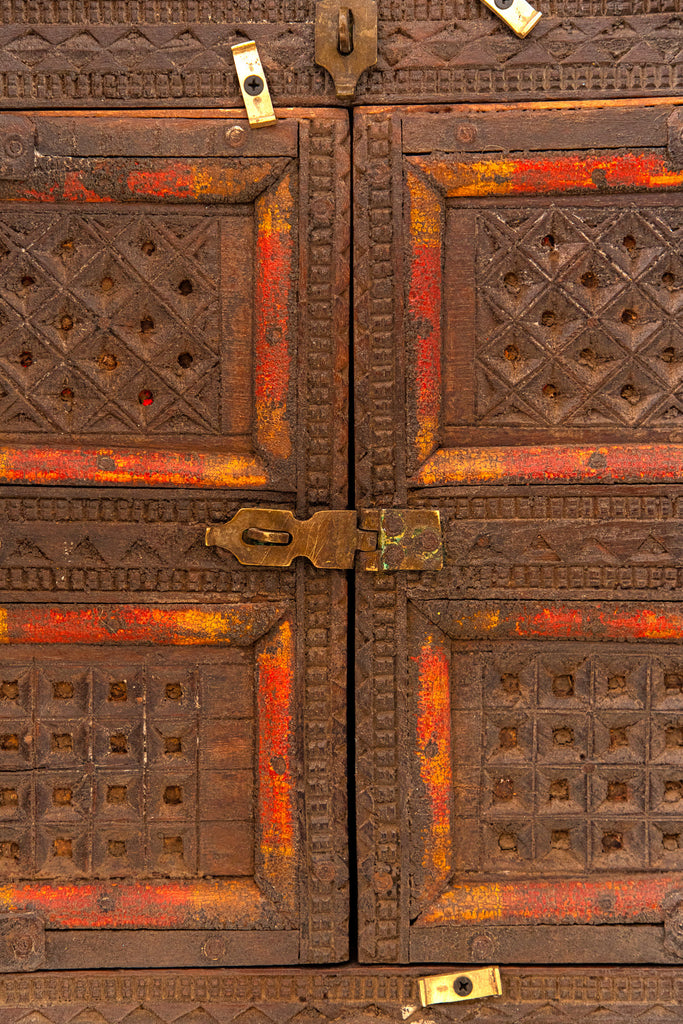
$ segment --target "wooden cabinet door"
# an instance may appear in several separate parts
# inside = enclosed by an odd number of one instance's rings
[[[348,873],[345,831],[345,582],[343,574],[303,567],[271,571],[245,568],[225,551],[205,545],[206,526],[227,521],[240,506],[280,506],[304,515],[346,503],[346,422],[348,178],[347,114],[291,110],[266,132],[251,131],[242,113],[0,115],[0,402],[2,543],[0,549],[0,875],[2,880],[0,964],[4,969],[288,963],[344,959],[348,941]]]
[[[683,657],[681,653],[681,491],[683,391],[680,116],[672,105],[602,107],[372,109],[356,113],[356,316],[357,502],[439,509],[444,532],[445,566],[442,572],[358,576],[357,780],[361,958],[376,961],[534,962],[674,962],[680,957],[683,902]]]

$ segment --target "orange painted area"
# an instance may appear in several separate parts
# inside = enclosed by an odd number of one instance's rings
[[[586,602],[545,604],[541,602],[513,601],[489,602],[474,602],[475,606],[455,604],[453,614],[443,617],[444,627],[454,639],[562,639],[630,641],[679,641],[683,636],[683,607],[673,602],[652,602],[646,606],[632,602]]]
[[[144,881],[137,883],[108,880],[82,883],[30,882],[8,883],[0,886],[0,913],[37,913],[50,928],[120,928],[180,929],[185,928],[243,928],[264,926],[268,904],[252,880]]]
[[[159,166],[143,167],[128,173],[125,184],[129,192],[139,197],[163,199],[190,199],[194,200],[235,198],[246,189],[252,193],[265,178],[273,172],[274,160],[251,161],[233,166],[226,163],[212,163],[198,160],[192,163],[174,162],[165,162]]]
[[[293,630],[289,621],[284,620],[264,643],[257,656],[259,737],[258,778],[259,791],[258,806],[260,839],[258,845],[262,875],[272,886],[287,910],[294,910],[296,893],[296,864],[297,850],[295,818],[294,704],[295,647]]]
[[[683,883],[683,874],[668,872],[664,874],[609,875],[601,878],[580,878],[561,880],[524,881],[454,885],[440,895],[430,908],[421,915],[417,922],[418,926],[488,922],[499,924],[588,924],[655,923],[663,920],[662,904],[668,894],[677,890]]]
[[[205,453],[166,452],[105,448],[40,448],[1,447],[0,452],[0,482],[46,484],[73,483],[197,487],[250,488],[266,486],[269,482],[268,473],[258,459],[250,455],[229,455]]]
[[[103,605],[99,606],[61,605],[6,606],[0,609],[0,644],[47,643],[117,644],[132,643],[167,645],[210,645],[236,643],[249,643],[259,623],[254,605],[243,605],[162,607],[126,605]]]
[[[256,410],[256,429],[259,449],[282,459],[290,458],[292,447],[287,402],[290,385],[291,358],[289,342],[294,270],[293,199],[289,177],[283,177],[276,189],[259,197],[256,203],[257,227],[256,247],[257,261],[255,296],[255,319],[256,327],[254,381]]]
[[[527,483],[554,481],[569,482],[612,481],[635,482],[654,482],[679,481],[683,473],[683,444],[634,444],[630,445],[565,445],[447,448],[440,449],[422,466],[412,481],[416,486],[439,486],[462,483],[496,484]]]
[[[421,779],[425,788],[429,822],[422,834],[422,864],[425,870],[423,892],[426,899],[433,899],[444,886],[452,871],[452,850],[451,821],[453,784],[451,760],[451,724],[449,662],[449,653],[446,644],[429,634],[416,659],[418,670],[417,753]]]
[[[423,461],[436,446],[441,412],[441,322],[442,288],[442,199],[417,176],[409,174],[407,182],[410,199],[410,273],[408,297],[409,330],[415,337],[415,407],[416,431],[415,446],[418,460]]]
[[[518,157],[491,157],[472,159],[419,156],[410,158],[410,162],[432,178],[443,188],[448,197],[469,197],[561,192],[601,192],[634,188],[658,190],[675,189],[683,186],[683,171],[670,167],[660,154],[649,152],[628,152],[592,155],[564,153]]]

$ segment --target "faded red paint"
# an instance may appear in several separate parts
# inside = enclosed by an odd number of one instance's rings
[[[257,656],[258,681],[259,749],[258,759],[259,813],[260,838],[257,849],[263,876],[274,887],[287,910],[294,910],[296,890],[295,774],[293,745],[294,723],[294,681],[295,661],[294,634],[291,623],[285,619],[277,628],[272,636],[262,644]]]
[[[163,486],[249,488],[265,486],[269,481],[269,473],[256,457],[249,455],[230,455],[203,453],[146,451],[142,449],[5,447],[0,448],[0,483],[34,483],[39,484],[84,483]]]
[[[454,639],[512,638],[638,641],[675,641],[683,638],[683,606],[672,602],[651,602],[647,606],[633,602],[603,602],[549,603],[522,601],[480,601],[467,605],[458,602],[453,604],[453,610],[443,617],[444,627]]]
[[[590,481],[663,482],[680,480],[683,473],[683,444],[631,444],[627,445],[563,445],[445,448],[438,451],[420,468],[413,481],[416,486],[440,486],[459,483],[531,483],[544,481]]]
[[[287,402],[290,385],[291,359],[289,341],[294,267],[293,200],[289,176],[280,180],[276,189],[261,196],[256,202],[257,222],[256,253],[255,319],[256,328],[254,379],[258,448],[280,458],[289,458],[292,448]]]
[[[558,637],[575,638],[594,637],[606,640],[679,640],[683,637],[683,608],[679,611],[675,605],[640,607],[628,604],[603,606],[599,604],[579,608],[557,605],[519,614],[514,630],[520,637]]]
[[[127,177],[126,184],[129,191],[138,195],[159,198],[190,198],[195,197],[197,192],[196,173],[192,165],[185,163],[175,163],[164,167],[152,169],[145,168],[130,172]]]
[[[418,156],[409,158],[410,162],[434,179],[444,188],[448,197],[485,196],[563,192],[606,192],[633,188],[663,190],[680,188],[683,183],[683,171],[670,167],[658,152],[640,152],[593,154],[582,153],[555,153],[551,156],[542,155],[515,157],[476,157],[471,159]]]
[[[163,607],[124,605],[81,606],[77,605],[0,606],[0,643],[71,643],[94,644],[132,643],[170,645],[196,645],[238,643],[248,643],[255,631],[260,606],[247,604],[217,606],[186,605],[179,607]]]
[[[656,874],[607,875],[599,878],[578,878],[561,880],[515,881],[454,885],[438,897],[434,904],[417,919],[417,926],[487,922],[502,924],[626,924],[657,923],[663,920],[662,904],[667,895],[679,889],[683,882],[683,874],[668,872]]]
[[[422,831],[421,842],[423,854],[424,881],[420,889],[426,899],[434,899],[447,882],[452,870],[452,845],[451,824],[453,784],[451,758],[450,660],[447,642],[430,634],[425,640],[417,657],[418,702],[416,728],[417,754],[421,779],[425,788],[428,822]]]
[[[410,173],[406,179],[410,198],[410,260],[408,302],[408,322],[415,344],[415,382],[414,399],[415,433],[414,441],[416,458],[421,463],[436,447],[441,411],[441,373],[442,235],[442,198],[425,184],[422,178]]]
[[[112,198],[108,196],[102,196],[87,187],[82,180],[81,176],[81,172],[78,171],[66,172],[62,193],[62,198],[69,201],[96,202],[113,202]]]
[[[65,929],[126,928],[170,929],[205,928],[243,928],[263,926],[267,919],[268,902],[252,880],[147,881],[134,883],[114,880],[70,883],[44,882],[19,882],[0,885],[0,913],[36,913],[42,917],[48,927]]]

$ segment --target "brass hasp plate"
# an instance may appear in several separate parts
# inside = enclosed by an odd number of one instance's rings
[[[369,510],[359,513],[352,510],[324,510],[303,521],[297,520],[291,511],[281,509],[243,508],[227,523],[206,528],[205,542],[207,546],[217,546],[229,550],[243,565],[269,567],[288,567],[296,557],[307,557],[317,568],[338,569],[364,569],[369,571],[438,570],[443,567],[443,547],[439,511],[420,509],[399,510],[391,509]]]
[[[315,62],[330,73],[334,81],[337,99],[347,102],[353,100],[360,75],[377,62],[377,0],[352,0],[346,7],[335,0],[316,0]]]

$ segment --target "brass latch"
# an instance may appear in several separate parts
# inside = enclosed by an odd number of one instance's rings
[[[316,0],[315,62],[330,73],[334,81],[337,99],[349,102],[354,96],[358,80],[362,72],[377,62],[377,0],[349,0],[348,7],[336,0]]]
[[[435,1004],[473,1000],[502,994],[500,972],[498,966],[473,969],[463,968],[455,973],[419,978],[419,989],[421,1001],[423,1007]]]
[[[337,569],[357,568],[372,571],[422,570],[435,571],[443,568],[443,547],[439,512],[435,510],[415,509],[402,510],[390,509],[370,510],[359,512],[344,510],[323,510],[304,521],[297,520],[290,511],[281,509],[241,508],[228,523],[207,528],[205,538],[206,546],[216,546],[229,550],[243,565],[269,567],[288,567],[296,557],[306,557],[318,568]]]

